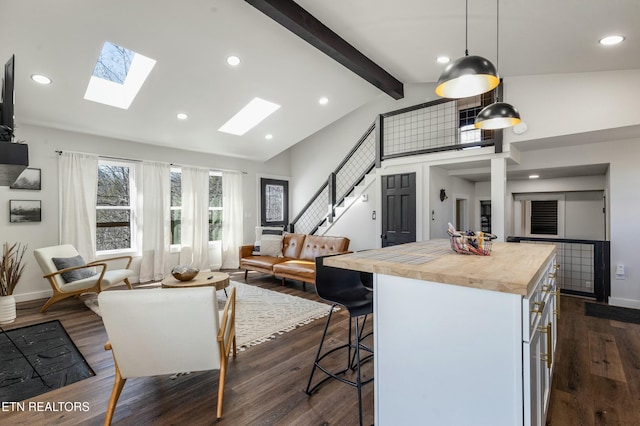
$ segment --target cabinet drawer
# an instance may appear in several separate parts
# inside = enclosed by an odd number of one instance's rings
[[[540,324],[540,320],[545,309],[552,301],[555,296],[556,286],[556,261],[555,256],[544,266],[544,271],[529,296],[523,299],[523,341],[529,342],[533,333]]]

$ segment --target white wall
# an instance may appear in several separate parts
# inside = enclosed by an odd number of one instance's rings
[[[529,129],[523,135],[516,135],[512,132],[505,132],[505,142],[515,143],[522,141],[576,134],[600,130],[636,125],[640,123],[640,69],[620,71],[512,77],[505,80],[505,100],[517,107]]]
[[[360,251],[380,247],[380,232],[378,228],[380,219],[380,212],[376,210],[377,188],[375,184],[371,184],[363,193],[367,198],[366,202],[361,198],[356,201],[350,206],[348,211],[335,224],[326,235],[343,236],[348,236],[350,240],[349,250],[354,251]],[[376,219],[371,218],[374,211],[376,214]]]
[[[59,228],[57,150],[83,152],[128,159],[158,161],[182,165],[191,165],[207,167],[215,169],[240,170],[247,173],[243,177],[244,229],[244,241],[252,244],[254,237],[254,228],[257,219],[256,194],[259,190],[256,186],[256,174],[266,174],[289,175],[289,153],[286,152],[265,163],[247,161],[242,159],[211,155],[176,149],[158,147],[144,144],[40,127],[23,125],[17,131],[17,137],[26,141],[29,146],[30,167],[42,169],[42,186],[40,191],[13,190],[8,187],[0,187],[0,204],[5,205],[0,210],[0,242],[10,242],[19,241],[28,245],[28,251],[25,256],[27,262],[24,274],[15,292],[18,301],[46,297],[50,293],[50,289],[33,257],[32,249],[57,244]],[[8,204],[11,199],[42,200],[42,223],[9,223],[9,211]]]
[[[565,214],[567,219],[565,223],[565,234],[566,238],[579,239],[604,240],[605,228],[605,216],[603,212],[603,191],[587,191],[583,192],[569,192],[565,194]]]

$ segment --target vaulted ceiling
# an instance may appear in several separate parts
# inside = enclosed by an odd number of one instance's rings
[[[108,1],[82,0],[0,0],[0,63],[16,55],[16,123],[38,125],[191,150],[265,161],[374,98],[388,95],[285,28],[243,0],[192,0],[183,2],[163,0]],[[504,77],[543,74],[586,72],[640,68],[640,2],[636,0],[603,1],[599,0],[502,0],[500,6],[499,72]],[[402,83],[435,83],[444,66],[436,63],[436,57],[444,54],[454,59],[465,54],[465,2],[461,0],[297,0],[300,6]],[[108,40],[158,61],[129,110],[114,108],[82,99],[101,47]],[[478,54],[496,62],[496,0],[470,0],[469,5],[468,44],[470,54]],[[280,104],[281,108],[243,136],[226,135],[216,130],[255,96]],[[627,37],[622,45],[607,48],[597,44],[598,39],[614,32]],[[35,73],[45,74],[54,81],[49,87],[35,84],[29,77]],[[232,68],[225,61],[230,54],[240,56],[241,64]],[[186,121],[175,119],[180,111],[189,115]],[[330,100],[325,106],[317,102],[323,95]]]

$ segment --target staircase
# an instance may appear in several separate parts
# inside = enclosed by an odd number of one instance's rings
[[[502,130],[469,130],[468,123],[480,109],[496,100],[502,101],[502,83],[494,96],[494,91],[462,100],[441,99],[405,108],[379,115],[366,131],[354,147],[289,225],[289,232],[323,235],[329,231],[335,223],[376,180],[375,168],[380,166],[383,160],[388,159],[475,147],[494,146],[496,153],[502,152]]]

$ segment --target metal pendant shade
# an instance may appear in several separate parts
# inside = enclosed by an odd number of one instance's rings
[[[520,114],[516,108],[510,104],[505,102],[495,102],[481,110],[479,114],[476,116],[473,127],[486,130],[501,129],[513,126],[521,122]]]
[[[435,91],[437,95],[447,98],[463,98],[478,95],[489,91],[497,87],[500,82],[496,68],[489,60],[480,56],[475,56],[471,55],[458,58],[447,66],[439,78]]]
[[[474,96],[487,92],[497,87],[500,82],[496,68],[490,61],[483,57],[477,56],[469,56],[468,51],[468,0],[465,0],[465,56],[459,58],[450,63],[444,70],[438,80],[435,91],[438,96],[449,98],[462,98]]]

